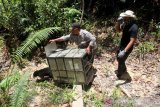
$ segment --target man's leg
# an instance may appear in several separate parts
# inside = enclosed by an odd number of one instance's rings
[[[126,53],[122,58],[119,58],[118,55],[119,51],[118,50],[117,54],[118,68],[117,72],[118,70],[117,74],[118,79],[119,78],[123,75],[124,71],[125,73],[127,69],[125,63],[125,62],[132,50],[131,50],[127,52]]]
[[[126,70],[126,67],[124,58],[118,58],[118,69],[117,76],[119,79]]]

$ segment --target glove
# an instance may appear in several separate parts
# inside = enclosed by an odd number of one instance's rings
[[[117,21],[118,20],[119,21],[123,20],[123,17],[118,17]]]
[[[125,50],[122,50],[121,52],[121,49],[118,55],[119,59],[120,58],[124,57],[125,53],[126,53]]]
[[[123,17],[118,17],[117,21],[121,24],[123,23]]]

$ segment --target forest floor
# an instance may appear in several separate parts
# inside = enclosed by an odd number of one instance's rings
[[[135,52],[133,51],[128,58],[126,62],[127,69],[127,73],[123,76],[124,80],[118,80],[114,71],[115,71],[117,67],[117,63],[114,57],[116,53],[112,52],[103,51],[103,52],[100,56],[95,58],[93,66],[97,71],[95,75],[95,77],[90,87],[84,92],[87,93],[95,94],[95,97],[99,98],[99,96],[103,95],[103,99],[104,107],[116,107],[123,107],[127,106],[132,105],[131,107],[159,107],[160,105],[159,99],[160,97],[160,63],[159,54],[155,52],[155,53],[146,54],[144,60],[135,57]],[[32,72],[37,71],[38,71],[47,67],[48,67],[47,63],[43,63],[36,65],[34,63],[30,63],[25,70],[28,69],[32,69]],[[35,107],[35,103],[37,107],[41,107],[45,103],[41,97],[38,102],[36,98],[31,104],[30,107]],[[88,100],[85,97],[87,107],[96,107],[98,106],[91,101],[88,101],[90,100],[94,100],[88,97]],[[132,79],[130,80],[132,81],[125,80],[128,78]],[[121,91],[116,91],[116,90],[120,90]]]
[[[120,89],[128,98],[132,98],[132,101],[133,107],[154,107],[152,106],[156,107],[160,106],[160,104],[158,101],[158,100],[160,97],[160,61],[159,57],[157,53],[155,53],[149,54],[144,56],[146,56],[144,60],[139,60],[138,58],[134,57],[136,53],[133,52],[128,58],[126,62],[127,69],[127,73],[123,75],[124,80],[118,80],[114,71],[117,69],[117,62],[114,60],[112,60],[114,55],[114,53],[109,53],[105,52],[100,58],[96,58],[95,61],[94,65],[97,70],[97,76],[94,80],[93,84],[93,88],[97,91],[102,93],[106,92],[112,95],[108,95],[111,96],[113,96],[113,90],[114,92],[115,87],[119,87]],[[123,97],[119,99],[122,99],[122,102],[120,103],[124,103],[126,99],[123,95]],[[126,79],[131,79],[131,81],[129,81]]]
[[[123,74],[124,80],[118,80],[114,71],[117,69],[117,63],[115,57],[115,52],[110,52],[104,49],[101,54],[101,56],[95,57],[94,63],[93,65],[94,67],[97,71],[95,75],[95,77],[92,83],[88,89],[83,91],[85,95],[84,97],[84,101],[87,107],[142,107],[160,107],[160,101],[159,103],[160,95],[160,55],[159,51],[150,53],[144,55],[144,59],[136,57],[134,56],[137,56],[136,49],[131,53],[126,62],[127,70],[127,72],[124,76]],[[32,89],[33,87],[37,94],[31,98],[31,100],[28,105],[28,107],[54,107],[48,100],[48,92],[53,90],[44,88],[37,86],[35,87],[33,84],[29,87]],[[26,67],[20,72],[30,71],[34,74],[29,77],[30,83],[36,83],[38,77],[34,77],[32,76],[36,76],[35,72],[44,69],[48,68],[48,64],[46,60],[47,59],[39,59],[42,60],[38,64],[34,61],[30,62],[26,62]],[[1,72],[5,71],[5,68],[8,68],[8,63],[10,63],[10,61],[4,63],[1,59],[1,70],[4,69]],[[61,105],[57,107],[69,107],[68,104],[66,105]],[[43,74],[48,75],[48,72]],[[130,81],[126,80],[129,77]],[[50,81],[48,82],[54,82],[52,81],[48,80]],[[0,57],[3,59],[3,56]]]

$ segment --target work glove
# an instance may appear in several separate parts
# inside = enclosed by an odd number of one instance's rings
[[[117,21],[121,24],[124,22],[123,17],[118,17]]]
[[[125,53],[126,54],[125,50],[120,51],[122,50],[120,50],[119,54],[118,52],[118,57],[120,58],[124,57]]]

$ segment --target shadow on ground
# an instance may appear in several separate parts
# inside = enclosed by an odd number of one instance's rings
[[[116,86],[125,85],[123,84],[130,83],[132,81],[131,77],[128,72],[125,72],[121,77],[119,80],[124,80],[124,82],[122,83],[117,84]]]
[[[44,68],[40,70],[38,70],[33,73],[33,77],[35,78],[36,77],[41,77],[38,79],[36,79],[36,82],[41,82],[46,81],[53,80],[53,77],[50,69],[48,68],[50,67],[45,67],[47,68]],[[93,68],[91,72],[90,70],[91,74],[92,75],[87,76],[86,79],[89,79],[89,83],[83,84],[82,83],[83,89],[83,90],[87,91],[91,88],[92,84],[93,81],[96,76],[95,73],[96,75],[97,69]],[[55,80],[54,84],[59,87],[63,88],[67,88],[65,87],[69,88],[73,88],[73,84],[74,85],[77,83],[70,84],[72,83],[67,83],[56,81]]]
[[[95,75],[97,71],[97,69],[93,68],[92,70],[93,74],[93,78],[92,76],[91,79],[89,83],[88,84],[84,84],[83,86],[83,90],[86,91],[88,91],[91,87],[94,80],[95,77],[96,79],[96,75]],[[89,78],[89,77],[88,76],[88,78]]]

